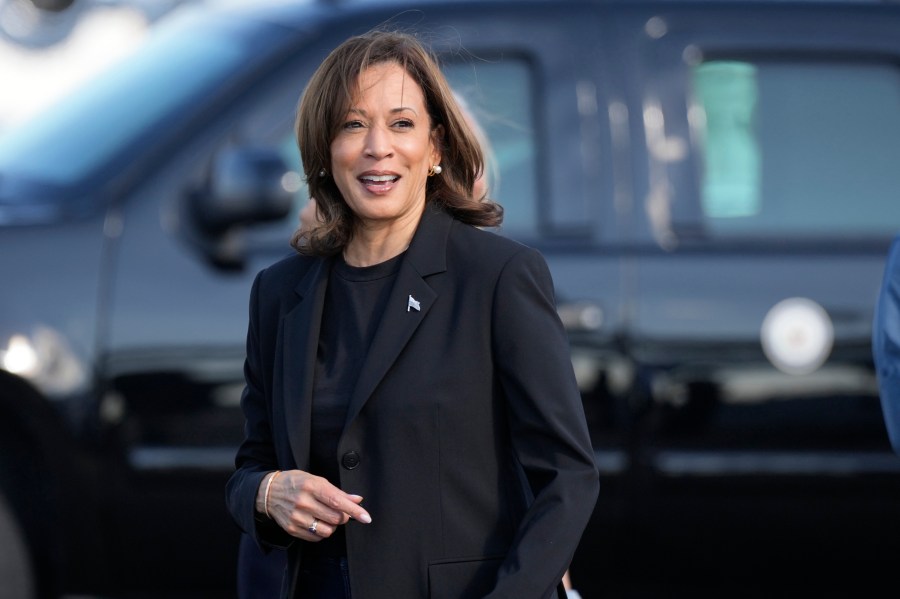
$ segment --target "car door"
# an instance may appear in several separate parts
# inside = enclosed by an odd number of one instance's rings
[[[670,5],[622,10],[616,26],[625,56],[635,151],[635,212],[640,213],[626,343],[643,378],[635,403],[645,405],[637,441],[641,474],[638,542],[657,554],[680,551],[678,570],[660,575],[695,576],[690,564],[728,578],[756,564],[796,571],[846,561],[874,570],[877,558],[856,552],[862,542],[871,550],[876,539],[892,537],[900,530],[900,469],[888,449],[869,351],[872,314],[888,243],[900,225],[900,208],[895,194],[900,178],[890,159],[900,148],[899,11],[864,3],[848,6],[778,4],[754,9],[713,3],[702,7]]]

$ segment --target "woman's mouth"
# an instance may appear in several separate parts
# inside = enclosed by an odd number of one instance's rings
[[[368,174],[359,177],[359,181],[366,187],[366,189],[374,193],[382,193],[390,190],[400,177],[398,175],[392,174],[374,175]]]

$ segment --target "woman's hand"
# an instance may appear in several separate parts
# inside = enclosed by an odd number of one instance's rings
[[[351,518],[363,523],[371,523],[371,518],[367,511],[358,505],[364,497],[346,493],[333,485],[327,479],[299,470],[290,470],[268,475],[260,486],[257,505],[262,501],[262,512],[267,513],[283,529],[292,536],[309,541],[317,542],[332,535],[338,526],[346,524]]]

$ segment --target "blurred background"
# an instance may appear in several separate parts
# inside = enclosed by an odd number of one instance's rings
[[[224,510],[224,487],[242,431],[239,405],[249,289],[256,271],[291,251],[287,244],[307,197],[292,129],[293,113],[304,83],[327,52],[345,38],[385,22],[419,31],[442,57],[445,73],[487,138],[491,194],[507,208],[501,233],[538,248],[550,264],[602,479],[601,497],[570,571],[584,597],[776,596],[836,591],[860,596],[891,579],[900,555],[900,461],[887,442],[870,347],[872,314],[890,242],[900,229],[900,3],[883,1],[572,0],[484,1],[0,0],[0,599],[76,597],[236,597],[237,530]]]
[[[185,2],[204,2],[209,0],[1,0],[0,5],[0,55],[4,92],[0,98],[0,132],[42,110],[84,81],[126,55],[141,43],[147,31],[157,20],[166,16]]]

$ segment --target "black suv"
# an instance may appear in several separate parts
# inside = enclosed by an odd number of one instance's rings
[[[383,23],[415,30],[441,55],[446,73],[489,136],[492,161],[490,185],[508,213],[500,232],[541,249],[551,267],[603,479],[600,501],[571,568],[575,583],[586,599],[616,589],[716,585],[733,593],[788,577],[812,583],[871,579],[896,564],[900,545],[900,461],[889,451],[869,349],[872,312],[888,244],[900,225],[900,4],[872,2],[421,1],[416,2],[236,3],[230,8],[184,8],[159,25],[144,49],[33,122],[0,137],[0,570],[0,598],[80,593],[232,596],[238,531],[225,512],[223,489],[243,427],[239,406],[250,281],[257,270],[291,251],[287,243],[306,197],[291,129],[297,100],[313,68],[344,38]]]

